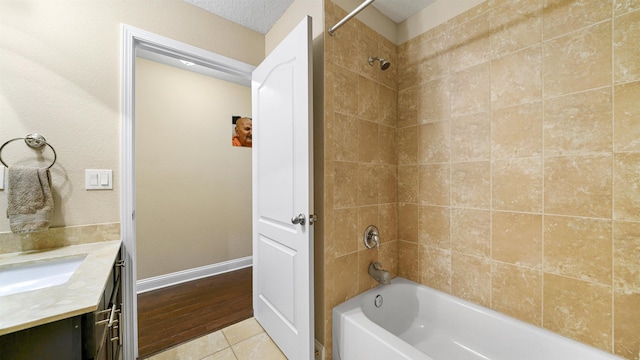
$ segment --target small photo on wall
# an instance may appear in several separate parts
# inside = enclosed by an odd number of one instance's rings
[[[242,147],[252,147],[252,120],[250,117],[238,116],[232,116],[232,145]]]

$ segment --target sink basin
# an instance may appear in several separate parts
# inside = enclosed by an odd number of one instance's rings
[[[4,296],[34,290],[41,289],[66,283],[70,278],[84,259],[86,255],[77,255],[79,256],[57,258],[17,265],[12,265],[0,268],[0,296]]]

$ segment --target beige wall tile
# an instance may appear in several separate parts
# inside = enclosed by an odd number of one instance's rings
[[[419,88],[414,86],[414,87],[403,88],[399,90],[398,97],[398,128],[402,128],[408,126],[414,125],[418,123],[418,98]]]
[[[358,46],[354,46],[354,44],[358,44],[358,39],[359,33],[355,22],[347,22],[341,30],[336,32],[331,38],[333,42],[334,51],[333,52],[333,61],[335,64],[354,72],[359,73],[359,66],[358,59],[359,51]],[[343,13],[343,10],[338,12]]]
[[[612,152],[612,108],[611,89],[607,87],[599,89],[550,99],[545,101],[544,120],[544,155],[549,156],[586,154],[596,152]]]
[[[379,109],[380,112],[377,119],[379,123],[392,127],[394,130],[397,126],[398,121],[397,116],[398,112],[397,105],[397,92],[393,89],[383,85],[379,85],[379,100],[380,104]]]
[[[378,34],[378,49],[377,56],[390,61],[391,65],[387,70],[381,71],[379,69],[379,83],[393,89],[397,88],[398,59],[397,52],[397,46],[382,35]],[[368,58],[369,55],[362,55],[363,60]]]
[[[434,248],[424,245],[419,245],[420,257],[420,269],[420,283],[433,288],[447,293],[451,293],[451,251],[447,249]]]
[[[398,247],[399,241],[398,240],[394,241],[388,242],[383,243],[380,247],[379,255],[379,261],[383,264],[383,268],[390,272],[393,278],[394,277],[398,276],[398,268],[399,260]]]
[[[542,251],[543,247],[542,228],[542,215],[536,214],[501,212],[494,211],[492,214],[491,229],[491,249],[492,259],[507,263],[521,267],[526,267],[539,270],[542,268]]]
[[[333,130],[333,145],[335,157],[335,160],[344,161],[358,161],[360,140],[359,139],[359,127],[360,121],[353,117],[337,113],[335,113],[335,121]]]
[[[556,216],[544,216],[544,271],[547,272],[599,283],[610,287],[612,283],[612,224],[610,220],[604,220]]]
[[[376,122],[379,114],[379,84],[363,76],[358,76],[358,96],[357,100],[358,110],[358,117],[365,120]]]
[[[490,260],[483,258],[457,253],[452,251],[451,256],[451,294],[453,295],[486,307],[490,307],[491,277],[491,271]]]
[[[450,85],[448,76],[443,77],[427,82],[418,87],[419,94],[417,100],[417,109],[418,123],[422,124],[436,122],[445,120],[450,117]]]
[[[476,17],[485,15],[490,10],[491,2],[486,1],[468,10],[448,21],[448,22],[452,27],[460,25],[471,20]]]
[[[357,208],[357,234],[358,232],[357,245],[358,251],[366,249],[363,238],[365,230],[368,226],[373,225],[377,226],[381,234],[381,242],[387,239],[387,234],[382,232],[380,228],[380,222],[377,205],[372,205],[370,206],[361,206]],[[351,219],[352,222],[354,219]]]
[[[419,210],[419,206],[414,204],[399,204],[398,211],[398,216],[400,220],[399,225],[400,223],[399,229],[398,236],[400,240],[417,243],[418,241],[418,226]]]
[[[450,204],[450,168],[449,164],[429,164],[419,166],[419,198],[420,204],[429,205],[442,205],[446,206]]]
[[[496,310],[510,316],[537,326],[542,326],[542,274],[540,271],[511,265],[498,262],[493,262],[491,268],[491,282],[492,294],[491,307]]]
[[[489,161],[474,162],[456,163],[451,165],[451,204],[454,206],[480,208],[490,209],[491,186],[490,188],[491,165]]]
[[[350,59],[357,64],[359,74],[364,76],[378,83],[380,76],[380,71],[374,66],[369,65],[367,60],[369,56],[377,56],[378,48],[378,34],[372,29],[359,22],[355,22],[356,29],[357,43],[353,43],[352,46],[356,47],[357,54],[355,55],[356,59]]]
[[[543,31],[545,39],[553,38],[582,28],[610,18],[612,9],[611,6],[611,1],[593,0],[544,0],[543,19]]]
[[[451,118],[451,162],[490,160],[491,156],[491,121],[489,112],[484,112],[475,114],[459,116]]]
[[[398,165],[414,165],[418,163],[418,126],[411,126],[411,127],[398,128]]]
[[[612,190],[611,185],[612,181],[611,166],[612,157],[608,155],[600,156],[581,156],[546,158],[544,165],[544,207],[545,213],[554,214],[610,218],[612,205]]]
[[[545,71],[543,75],[544,97],[548,98],[609,85],[611,84],[611,50],[612,46],[610,22],[604,22],[566,35],[566,36],[543,42],[543,60]]]
[[[397,171],[397,166],[391,165],[376,165],[377,170],[378,182],[378,192],[379,190],[378,199],[378,203],[394,203],[398,201],[398,196],[397,186],[398,182]]]
[[[375,248],[371,249],[366,249],[358,251],[358,264],[357,268],[358,276],[358,293],[361,293],[370,289],[374,287],[379,284],[368,274],[368,269],[370,264],[379,261],[379,250]]]
[[[493,110],[491,114],[491,137],[492,159],[500,159],[522,157],[538,156],[542,154],[542,102],[535,102],[535,103],[519,105],[511,107]]]
[[[615,103],[614,110],[614,151],[640,151],[640,100],[640,81],[615,86],[614,91],[614,99]]]
[[[415,95],[416,86],[420,83],[418,77],[418,72],[422,65],[418,64],[405,65],[406,63],[401,62],[397,65],[402,69],[399,73],[397,81],[398,85],[398,89],[400,92],[404,92],[409,89],[413,89]],[[413,57],[407,56],[401,56],[409,59],[413,59]],[[399,108],[400,104],[401,97],[399,97]],[[401,53],[398,55],[402,55]]]
[[[454,252],[482,257],[489,257],[491,244],[491,212],[487,210],[481,210],[453,208],[451,211],[451,248]]]
[[[361,163],[356,167],[358,170],[358,184],[357,195],[358,193],[357,202],[358,206],[363,206],[377,204],[379,197],[379,179],[376,165]]]
[[[339,66],[333,66],[334,72],[333,71],[334,78],[333,95],[334,111],[347,115],[354,116],[358,116],[358,82],[359,76],[354,72]]]
[[[635,11],[619,17],[615,19],[614,42],[614,75],[615,83],[620,83],[640,80],[640,48],[638,45],[640,42],[640,12]]]
[[[331,271],[334,276],[327,280],[332,282],[329,289],[330,299],[329,303],[327,305],[331,308],[343,302],[352,298],[358,294],[358,252],[354,253],[332,259],[329,263]]]
[[[614,288],[623,291],[640,293],[640,222],[626,222],[614,221],[614,232],[613,237],[614,247],[613,254],[613,272],[614,276],[613,281]]]
[[[398,240],[398,202],[393,202],[395,203],[383,204],[378,205],[378,228],[381,234],[381,242],[384,243],[391,240]],[[363,227],[363,233],[366,227]]]
[[[449,73],[451,55],[448,49],[449,32],[444,29],[440,29],[443,31],[436,31],[437,34],[424,41],[417,44],[418,55],[416,57],[418,60],[416,65],[417,67],[415,77],[418,83],[421,83],[445,76]]]
[[[550,274],[544,274],[543,307],[543,327],[565,336],[610,352],[612,348],[612,296],[610,287]]]
[[[634,153],[619,153],[614,155],[614,201],[614,218],[618,220],[625,220],[640,221],[640,152]]]
[[[398,166],[398,198],[399,202],[406,203],[418,203],[418,166]]]
[[[358,248],[358,240],[360,240],[360,233],[357,227],[357,222],[353,220],[358,218],[358,208],[345,208],[343,209],[334,209],[334,227],[336,236],[331,239],[325,239],[325,246],[333,251],[329,252],[330,256],[337,257],[349,254],[355,252]]]
[[[541,45],[535,45],[519,51],[491,61],[491,108],[499,108],[538,101],[542,98],[542,76]]]
[[[615,309],[614,316],[614,325],[615,343],[614,341],[615,354],[622,356],[626,358],[635,360],[640,359],[640,331],[640,293],[636,292],[630,293],[619,291],[614,291],[614,305]]]
[[[541,42],[542,36],[542,2],[539,0],[528,0],[524,1],[506,1],[505,4],[498,5],[492,8],[490,17],[491,57],[496,58],[503,56],[508,53],[519,50],[524,48]]]
[[[419,206],[419,224],[418,239],[420,244],[432,247],[437,247],[445,249],[450,248],[450,233],[451,229],[450,220],[450,207],[428,206]]]
[[[385,164],[391,164],[396,165],[398,160],[397,147],[397,131],[395,127],[380,125],[378,128],[378,133],[379,161]]]
[[[640,1],[638,0],[614,0],[614,15],[617,16],[636,10],[640,9]]]
[[[370,121],[358,120],[358,127],[359,131],[358,138],[358,162],[375,163],[379,162],[379,150],[378,146],[379,142],[379,133],[378,129],[379,125]]]
[[[358,167],[355,163],[336,161],[334,164],[334,179],[335,183],[341,185],[334,187],[335,200],[334,205],[337,208],[356,206],[358,197]]]
[[[490,52],[489,19],[488,13],[484,13],[465,22],[451,28],[450,32],[449,47],[451,50],[451,72],[459,71],[484,62],[488,61]]]
[[[490,110],[491,84],[490,67],[488,62],[486,62],[475,66],[452,74],[451,77],[451,114],[455,116],[486,111]]]
[[[519,158],[521,159],[499,160],[493,161],[492,166],[492,203],[493,209],[500,210],[534,212],[538,213],[542,211],[542,186],[543,178],[541,158]]]
[[[450,158],[449,141],[450,143],[450,126],[449,121],[438,121],[440,122],[429,123],[418,126],[418,160],[420,164],[439,163],[448,162]]]
[[[398,243],[398,257],[403,260],[398,263],[398,276],[417,282],[421,281],[420,280],[419,244],[415,243],[400,240]]]

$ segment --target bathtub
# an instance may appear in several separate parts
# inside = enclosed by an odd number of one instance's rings
[[[507,316],[402,278],[395,278],[390,285],[376,287],[338,306],[333,309],[333,359],[342,360],[374,359],[387,360],[481,360],[517,360],[569,360],[622,359],[618,357]]]

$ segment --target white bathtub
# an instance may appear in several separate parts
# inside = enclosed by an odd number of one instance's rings
[[[342,360],[374,359],[389,360],[407,359],[412,360],[499,360],[569,360],[622,359],[615,356],[496,312],[402,278],[394,278],[391,285],[376,287],[338,306],[333,309],[333,359]],[[381,299],[382,305],[376,308],[376,298]]]

